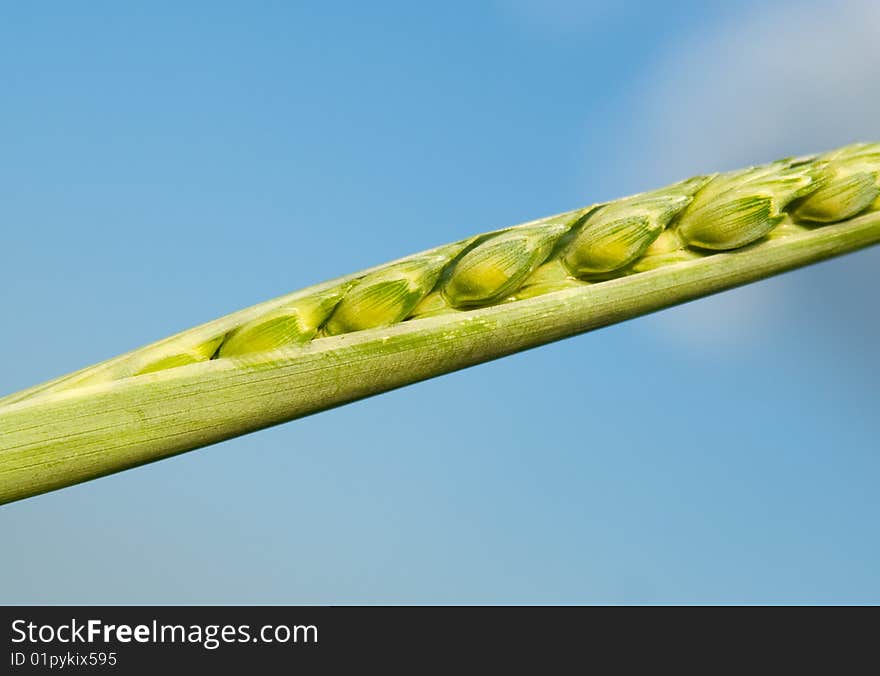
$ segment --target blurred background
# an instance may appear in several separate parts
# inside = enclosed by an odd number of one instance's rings
[[[519,0],[480,3],[314,2],[6,3],[0,28],[0,289],[5,317],[0,335],[0,395],[15,391],[290,290],[485,230],[648,189],[691,175],[821,150],[858,140],[880,140],[880,6],[872,0],[817,2],[642,3]],[[0,601],[8,603],[619,603],[880,602],[877,274],[880,250],[876,248],[128,472],[0,508]]]

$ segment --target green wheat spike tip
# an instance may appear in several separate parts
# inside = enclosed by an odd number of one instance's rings
[[[828,223],[852,217],[869,207],[880,195],[880,144],[855,144],[820,156],[819,161],[824,163],[820,176],[821,183],[819,188],[805,197],[794,209],[795,217],[805,221]]]

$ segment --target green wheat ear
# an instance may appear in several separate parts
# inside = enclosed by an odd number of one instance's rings
[[[856,144],[814,157],[784,160],[738,171],[701,176],[661,189],[487,233],[302,290],[232,314],[91,367],[0,399],[0,503],[16,500],[186,451],[364,397],[643,314],[880,242],[880,145]]]

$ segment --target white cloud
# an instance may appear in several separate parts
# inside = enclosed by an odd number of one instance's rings
[[[759,344],[768,324],[773,323],[783,303],[784,292],[778,281],[773,280],[757,284],[752,284],[707,298],[699,299],[679,307],[668,309],[654,316],[645,326],[659,330],[663,336],[691,347],[697,347],[710,352],[727,352],[736,347],[746,348]]]
[[[652,165],[665,175],[693,173],[695,166],[709,171],[720,164],[732,167],[786,155],[832,147],[858,139],[877,139],[880,116],[880,79],[876,78],[880,55],[880,4],[872,0],[846,0],[824,4],[799,2],[761,6],[744,15],[727,16],[716,26],[670,47],[669,58],[653,71],[643,100],[644,112],[638,135],[652,143]]]
[[[639,117],[630,131],[629,153],[638,153],[646,184],[663,184],[697,172],[742,166],[783,156],[826,149],[857,140],[880,140],[880,79],[876,78],[880,55],[880,2],[864,0],[822,4],[801,2],[759,6],[740,16],[727,15],[718,25],[670,46],[669,56],[651,72],[647,85],[640,89]],[[745,288],[691,304],[662,316],[656,324],[677,336],[704,344],[749,340],[763,315],[798,300],[798,292],[789,284],[768,284]],[[876,265],[879,256],[858,257],[858,265]],[[643,157],[643,148],[651,148],[650,157]]]

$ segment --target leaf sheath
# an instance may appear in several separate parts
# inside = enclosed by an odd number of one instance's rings
[[[187,451],[375,394],[654,311],[880,242],[880,212],[873,212],[845,222],[761,242],[727,253],[720,253],[598,283],[582,285],[493,306],[414,319],[395,325],[318,339],[306,345],[203,362],[45,394],[0,405],[0,503],[17,500]]]

